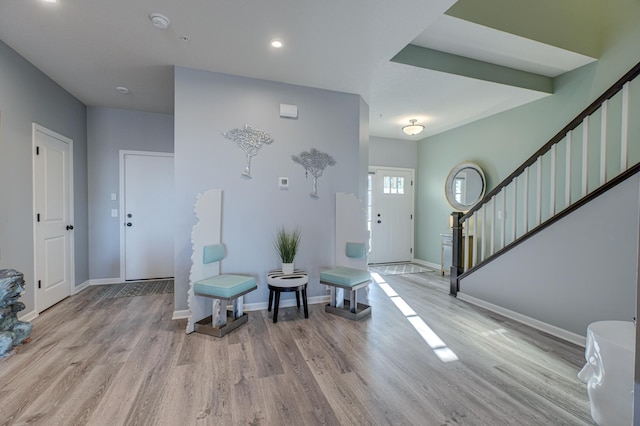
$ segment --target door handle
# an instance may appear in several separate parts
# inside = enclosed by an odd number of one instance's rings
[[[73,225],[67,225],[66,228],[66,230],[72,230],[74,229]]]
[[[126,225],[126,226],[131,227],[132,225],[132,223],[131,222],[127,222]]]
[[[381,222],[381,220],[378,220],[377,223],[380,224]]]

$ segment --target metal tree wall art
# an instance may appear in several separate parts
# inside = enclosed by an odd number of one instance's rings
[[[333,157],[328,154],[324,153],[313,148],[308,152],[303,152],[298,155],[293,155],[292,160],[305,168],[306,174],[310,173],[313,178],[312,191],[309,195],[313,198],[318,198],[317,189],[317,179],[322,175],[325,168],[329,165],[334,166],[336,162]]]
[[[246,158],[246,165],[242,175],[247,178],[251,178],[250,170],[251,164],[251,158],[256,155],[259,149],[265,144],[271,144],[273,141],[269,133],[262,130],[256,129],[246,124],[242,129],[236,128],[227,132],[223,132],[222,135],[226,138],[232,141],[240,148],[244,151]]]

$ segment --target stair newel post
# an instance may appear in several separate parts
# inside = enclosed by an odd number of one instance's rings
[[[459,283],[458,278],[463,272],[463,231],[462,224],[459,219],[463,216],[463,212],[452,212],[452,261],[450,273],[450,295],[456,296],[459,289]]]

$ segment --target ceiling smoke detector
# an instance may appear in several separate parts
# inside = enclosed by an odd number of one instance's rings
[[[149,17],[155,27],[163,30],[168,28],[170,22],[169,18],[161,14],[157,13],[152,13]]]

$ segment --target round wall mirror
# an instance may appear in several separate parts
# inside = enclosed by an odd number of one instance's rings
[[[445,183],[445,191],[446,197],[449,203],[454,209],[464,211],[471,209],[474,205],[482,199],[485,193],[486,184],[484,174],[482,170],[477,164],[470,162],[464,162],[454,167],[449,174]]]

